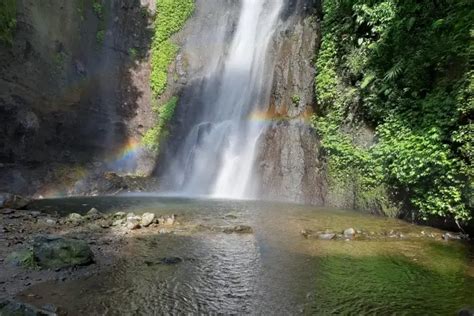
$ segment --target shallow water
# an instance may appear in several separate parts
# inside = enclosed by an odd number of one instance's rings
[[[184,226],[196,229],[178,229],[172,234],[159,234],[154,229],[150,234],[131,237],[119,266],[101,275],[78,280],[37,285],[31,291],[40,293],[45,301],[65,307],[71,315],[111,314],[139,315],[196,313],[251,314],[356,314],[449,315],[466,306],[474,306],[474,262],[470,246],[459,242],[447,242],[430,238],[420,238],[422,232],[441,235],[436,229],[412,225],[401,221],[340,210],[324,209],[307,206],[262,202],[245,202],[214,200],[199,200],[147,197],[98,197],[39,201],[35,207],[58,212],[85,212],[93,206],[103,212],[122,211],[139,213],[176,214]],[[405,234],[405,238],[379,238],[375,240],[325,241],[303,238],[299,232],[303,229],[340,231],[349,227],[377,233],[393,230]],[[200,227],[225,226],[238,224],[251,225],[254,234],[227,234],[200,229]],[[160,264],[162,257],[181,257],[183,261],[175,265]]]

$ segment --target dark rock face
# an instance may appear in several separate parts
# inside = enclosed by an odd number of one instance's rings
[[[146,173],[151,157],[141,157],[135,166],[113,165],[110,156],[132,139],[139,139],[144,130],[153,124],[149,83],[149,58],[148,54],[151,38],[148,19],[143,13],[148,1],[135,2],[131,0],[107,1],[103,3],[104,18],[102,22],[93,10],[91,1],[74,0],[68,1],[47,1],[20,0],[18,4],[17,26],[12,47],[0,44],[0,188],[10,192],[32,194],[63,176],[54,174],[60,169],[80,165],[88,172],[96,169],[128,168]],[[105,35],[103,42],[98,41],[97,35],[102,29]],[[97,166],[98,161],[107,161],[103,166]],[[130,56],[131,48],[138,53]]]
[[[275,65],[271,98],[267,111],[270,115],[280,118],[283,122],[274,123],[261,138],[255,169],[260,178],[259,195],[267,199],[320,205],[324,205],[325,195],[325,181],[322,163],[319,158],[319,141],[316,135],[311,129],[309,120],[313,112],[314,98],[314,82],[315,70],[312,61],[317,49],[320,35],[319,24],[315,16],[317,4],[312,1],[288,1],[285,11],[282,14],[283,22],[273,45],[273,61]]]
[[[0,192],[0,209],[2,208],[17,209],[21,209],[27,206],[30,202],[30,200],[21,196],[8,193],[4,193]]]
[[[86,241],[50,236],[42,236],[34,238],[33,249],[34,257],[38,265],[44,268],[53,268],[51,269],[62,268],[72,266],[87,265],[93,263],[93,254]]]

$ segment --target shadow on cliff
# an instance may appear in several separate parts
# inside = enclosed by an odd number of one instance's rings
[[[153,34],[148,9],[135,0],[105,1],[101,7],[95,6],[92,0],[75,0],[59,6],[52,0],[40,3],[26,1],[18,3],[17,24],[13,45],[0,44],[1,85],[0,92],[0,191],[34,194],[40,188],[62,178],[74,179],[93,168],[97,169],[106,168],[105,162],[114,162],[137,130],[130,128],[129,122],[136,118],[142,106],[149,107],[150,102],[146,100],[148,92],[148,77],[136,72],[143,72],[143,63],[147,62]]]

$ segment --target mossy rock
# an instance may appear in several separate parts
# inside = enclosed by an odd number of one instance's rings
[[[34,257],[33,250],[30,248],[26,248],[12,253],[6,258],[7,262],[15,266],[19,266],[27,268],[33,268],[38,266]]]
[[[94,260],[93,254],[87,242],[82,240],[68,239],[52,236],[39,236],[34,239],[33,246],[33,252],[34,258],[38,265],[43,268],[52,268],[50,269],[62,268],[72,266],[78,266],[91,264]]]

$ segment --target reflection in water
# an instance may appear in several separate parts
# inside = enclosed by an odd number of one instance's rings
[[[434,229],[416,226],[399,221],[337,210],[327,210],[304,206],[272,203],[122,197],[118,198],[73,199],[39,202],[38,207],[68,211],[86,209],[93,205],[104,211],[126,210],[135,212],[178,213],[183,220],[196,225],[218,226],[243,224],[253,226],[254,234],[225,234],[208,230],[178,231],[174,234],[156,234],[129,238],[124,257],[114,269],[98,276],[61,283],[49,283],[37,285],[27,293],[40,293],[42,298],[35,304],[52,303],[63,307],[72,315],[106,314],[110,315],[125,314],[138,315],[198,313],[251,314],[398,314],[453,314],[462,307],[474,305],[474,282],[472,276],[472,262],[466,245],[429,239],[337,241],[305,240],[299,233],[302,228],[318,230],[331,228],[338,231],[348,227],[376,232],[394,229],[408,235],[422,232],[440,233]],[[162,264],[162,257],[181,257],[183,262],[173,265]]]

